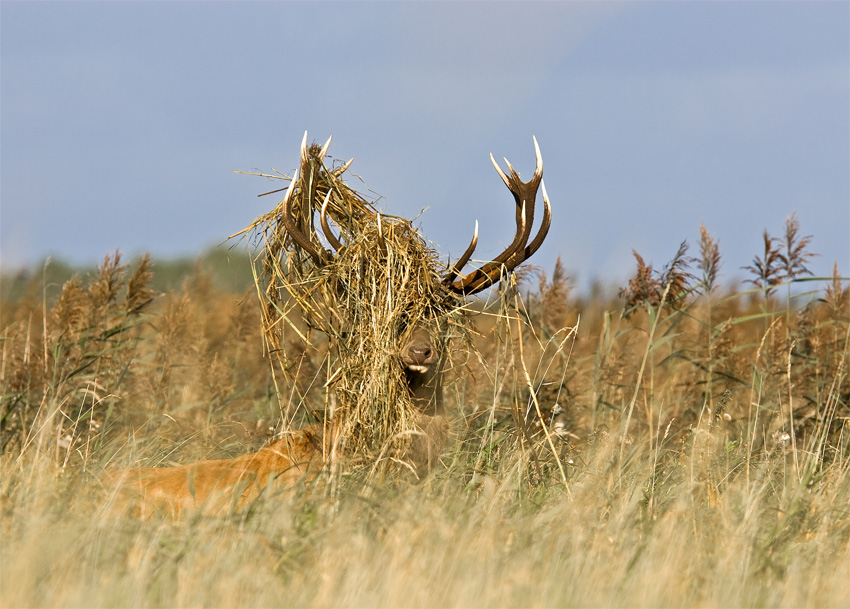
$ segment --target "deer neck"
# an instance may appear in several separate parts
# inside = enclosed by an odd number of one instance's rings
[[[429,416],[442,415],[444,411],[442,388],[442,362],[432,366],[425,372],[406,371],[412,399],[417,411]]]

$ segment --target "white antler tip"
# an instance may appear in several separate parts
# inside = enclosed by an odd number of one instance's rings
[[[300,149],[301,151],[301,155],[302,159],[306,159],[307,157],[307,149],[306,145],[308,134],[309,133],[305,130],[304,136],[303,136]]]
[[[503,171],[495,160],[492,153],[490,153],[490,158],[493,165],[499,175],[507,187],[510,188],[510,183],[507,177]]]
[[[534,143],[536,159],[535,176],[542,176],[543,170],[543,164],[542,157],[538,143],[535,136],[533,136],[533,143]]]
[[[320,157],[322,158],[326,155],[327,151],[328,150],[333,136],[331,135],[326,142],[322,148],[320,153]]]
[[[284,197],[284,202],[288,202],[291,197],[296,183],[298,179],[299,172],[298,168],[296,168],[289,186],[286,193]]]

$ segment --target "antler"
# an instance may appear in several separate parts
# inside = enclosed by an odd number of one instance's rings
[[[331,194],[331,190],[329,190],[322,205],[320,215],[320,223],[324,233],[328,241],[334,249],[338,251],[342,246],[342,244],[337,237],[331,230],[327,216],[327,209]]]
[[[516,204],[516,217],[517,231],[511,244],[498,256],[475,271],[456,279],[459,272],[469,260],[477,244],[478,236],[478,226],[477,221],[473,238],[468,248],[455,264],[451,266],[444,278],[444,283],[455,293],[470,295],[481,291],[497,283],[502,275],[510,272],[536,252],[544,241],[551,224],[551,208],[545,186],[542,181],[543,163],[537,140],[533,138],[536,157],[536,166],[532,178],[524,183],[509,162],[505,159],[510,174],[510,178],[503,172],[491,154],[491,161],[505,184],[514,196]],[[544,211],[540,228],[532,241],[528,243],[534,219],[535,203],[538,188],[542,188],[543,195]]]
[[[314,209],[312,204],[317,190],[316,173],[313,169],[306,144],[307,132],[305,132],[301,145],[301,166],[296,170],[282,203],[282,217],[283,223],[292,240],[319,265],[325,264],[332,259],[333,254],[320,245],[316,237],[313,222]],[[331,231],[327,218],[327,208],[332,193],[329,188],[320,211],[320,223],[326,238],[334,250],[339,250],[342,245],[338,238]],[[300,217],[294,214],[291,206],[294,187],[299,178],[299,169],[302,177],[301,191],[307,208]],[[332,137],[330,137],[320,150],[316,159],[321,162],[328,150]],[[341,174],[352,163],[350,161],[338,170]],[[306,225],[306,230],[300,225]]]

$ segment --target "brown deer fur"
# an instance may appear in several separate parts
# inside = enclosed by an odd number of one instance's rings
[[[110,473],[104,479],[105,485],[117,491],[115,510],[122,512],[130,511],[135,515],[144,518],[161,511],[175,517],[187,510],[221,513],[231,509],[239,509],[255,498],[272,478],[283,487],[290,487],[305,477],[314,476],[322,467],[322,451],[321,436],[316,429],[309,428],[294,432],[254,453],[231,459],[207,460],[181,466],[160,468],[152,467],[131,468]]]

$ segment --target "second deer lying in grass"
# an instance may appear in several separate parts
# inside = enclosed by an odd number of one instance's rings
[[[273,479],[287,488],[306,476],[315,475],[322,467],[321,437],[309,428],[292,433],[257,452],[232,459],[206,460],[186,465],[166,468],[148,467],[133,468],[109,473],[104,480],[105,485],[118,491],[116,507],[117,511],[131,511],[134,515],[145,518],[159,512],[178,517],[187,510],[199,510],[212,513],[222,513],[232,509],[238,509],[258,496],[259,492]]]

